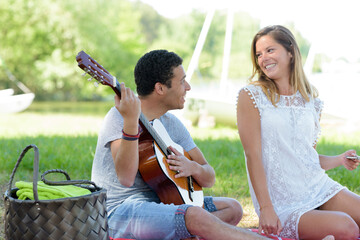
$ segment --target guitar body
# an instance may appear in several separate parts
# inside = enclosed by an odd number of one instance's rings
[[[145,181],[157,194],[162,202],[168,204],[173,203],[177,205],[186,204],[203,207],[203,193],[202,189],[195,180],[192,180],[193,192],[189,184],[189,178],[184,177],[180,178],[175,178],[176,172],[169,169],[169,165],[166,161],[166,157],[155,142],[151,138],[147,137],[145,132],[145,135],[140,137],[139,146],[139,154],[140,158],[139,167],[139,171]],[[189,159],[191,159],[188,153],[184,151],[181,146],[173,142],[161,122],[156,118],[153,123],[154,128],[161,137],[167,146],[171,146],[175,148]]]
[[[173,142],[161,122],[155,119],[152,126],[141,112],[139,122],[143,130],[139,140],[139,171],[146,183],[156,192],[163,203],[170,204],[172,203],[177,205],[184,204],[199,206],[203,206],[203,194],[202,189],[192,177],[175,178],[176,171],[170,170],[166,160],[169,146],[173,147],[190,159],[190,156],[177,144]],[[96,61],[83,51],[80,51],[76,58],[79,67],[92,77],[100,83],[111,87],[117,95],[121,98],[121,91],[119,82],[103,67]]]

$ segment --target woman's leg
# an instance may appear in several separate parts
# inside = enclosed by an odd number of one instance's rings
[[[341,191],[327,202],[320,207],[320,210],[341,211],[346,213],[352,217],[359,227],[360,227],[360,196],[346,189],[345,189]]]
[[[359,235],[359,228],[356,223],[351,217],[351,216],[343,212],[336,211],[318,210],[312,210],[302,215],[298,225],[299,239],[321,239],[329,235],[333,235],[336,240],[347,239],[356,239]]]
[[[301,239],[320,239],[330,234],[334,236],[336,240],[341,239],[356,239],[359,235],[360,211],[360,197],[348,190],[344,189],[337,194],[327,202],[320,207],[319,210],[313,210],[306,213],[301,217],[298,225],[299,235]]]

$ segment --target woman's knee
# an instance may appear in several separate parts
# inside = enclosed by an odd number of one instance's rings
[[[355,221],[347,214],[344,213],[342,217],[339,222],[335,235],[335,239],[358,239],[359,235],[359,227]]]
[[[352,221],[347,224],[346,229],[348,229],[344,231],[346,236],[344,239],[358,239],[359,235],[359,227],[353,219],[351,219]]]

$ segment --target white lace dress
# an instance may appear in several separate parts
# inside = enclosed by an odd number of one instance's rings
[[[280,235],[281,237],[294,238],[298,239],[298,225],[301,215],[320,206],[344,188],[344,187],[330,178],[321,167],[318,154],[314,148],[320,133],[320,126],[319,121],[323,103],[319,98],[313,99],[308,102],[303,98],[299,92],[291,96],[280,96],[280,101],[275,108],[259,86],[252,85],[248,85],[241,90],[246,92],[253,101],[254,107],[259,110],[261,125],[262,159],[266,175],[269,193],[275,210],[281,222],[283,229]],[[248,178],[250,191],[256,213],[259,215],[259,205],[257,200],[249,176]]]

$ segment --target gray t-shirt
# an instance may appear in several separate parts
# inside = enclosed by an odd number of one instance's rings
[[[120,184],[117,177],[111,152],[110,145],[111,142],[122,137],[123,118],[116,108],[112,107],[105,117],[102,127],[99,133],[95,156],[93,162],[91,179],[98,185],[106,189],[107,191],[107,206],[108,214],[110,215],[114,209],[126,199],[139,193],[147,191],[152,191],[149,187],[143,180],[138,171],[133,187],[126,187]],[[172,140],[174,142],[180,145],[187,152],[196,147],[194,142],[186,128],[177,117],[170,113],[167,113],[160,117],[160,120],[164,126]]]

